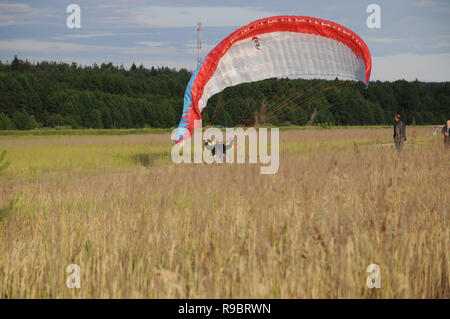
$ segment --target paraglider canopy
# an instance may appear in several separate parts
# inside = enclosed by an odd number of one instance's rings
[[[276,16],[255,21],[235,31],[215,47],[206,57],[191,77],[185,92],[183,112],[177,133],[176,144],[191,135],[193,130],[201,123],[201,112],[206,106],[209,98],[227,87],[246,82],[258,81],[270,78],[338,79],[360,81],[368,84],[372,67],[370,52],[363,40],[356,34],[350,30],[336,23],[311,17],[291,16]]]

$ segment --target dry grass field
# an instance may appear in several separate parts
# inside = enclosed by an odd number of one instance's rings
[[[276,175],[261,175],[257,164],[214,165],[198,164],[172,164],[170,160],[170,134],[114,136],[20,136],[0,137],[0,149],[7,149],[6,159],[12,163],[0,176],[0,207],[7,207],[0,217],[0,298],[450,298],[449,207],[450,150],[444,150],[441,135],[433,139],[430,127],[407,127],[408,142],[400,158],[391,145],[392,129],[369,129],[293,130],[280,132],[280,168]],[[377,263],[381,270],[381,289],[366,288],[367,265]],[[68,264],[78,264],[81,269],[81,289],[69,289],[66,285]]]

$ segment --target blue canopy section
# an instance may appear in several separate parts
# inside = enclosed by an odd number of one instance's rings
[[[188,112],[192,109],[193,105],[192,96],[192,88],[194,85],[197,75],[203,64],[204,60],[203,61],[198,67],[191,77],[186,89],[185,93],[184,98],[183,112],[181,118],[177,132],[176,139],[176,141],[179,141],[185,135],[188,130],[189,123],[189,119],[183,117],[188,116]]]

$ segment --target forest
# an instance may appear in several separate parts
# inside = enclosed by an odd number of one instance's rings
[[[0,63],[0,130],[26,130],[38,128],[149,128],[169,128],[177,126],[182,112],[185,89],[192,73],[185,69],[176,70],[167,67],[147,68],[134,64],[128,69],[108,63],[89,66],[48,61],[31,63],[16,56],[10,63]],[[228,88],[212,97],[202,114],[204,123],[211,125],[234,126],[245,126],[258,124],[282,126],[293,125],[391,125],[396,112],[400,114],[407,125],[443,124],[450,116],[450,82],[433,83],[401,80],[393,82],[371,82],[367,89],[362,83],[335,80],[269,79],[264,81],[242,84]]]

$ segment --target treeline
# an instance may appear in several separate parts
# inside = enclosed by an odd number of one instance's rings
[[[87,66],[43,61],[35,64],[16,58],[10,63],[0,63],[0,129],[31,129],[41,127],[102,128],[141,128],[146,127],[165,128],[177,126],[181,115],[185,88],[192,74],[185,69],[155,68],[148,69],[134,64],[130,69],[109,64]],[[407,124],[441,124],[450,117],[450,83],[428,83],[399,81],[393,82],[373,82],[367,90],[360,84],[352,82],[271,79],[259,82],[244,84],[229,88],[211,98],[203,114],[205,123],[227,126],[252,125],[256,122],[277,125],[299,125],[323,123],[334,125],[358,125],[391,124],[393,116],[400,112]]]
[[[186,70],[177,71],[169,68],[147,69],[142,66],[138,67],[134,65],[129,70],[109,64],[96,65],[85,67],[79,66],[75,63],[69,64],[43,61],[35,64],[16,59],[10,64],[0,64],[0,129],[31,129],[37,127],[69,126],[73,128],[132,128],[153,127],[171,127],[176,125],[181,115],[184,91],[191,74]]]
[[[403,80],[392,82],[372,82],[367,90],[361,82],[341,81],[271,79],[260,82],[243,84],[234,87],[230,87],[210,99],[203,118],[204,122],[232,126],[241,124],[268,123],[276,125],[300,125],[325,123],[331,125],[391,125],[396,114],[401,114],[403,121],[407,124],[425,125],[430,124],[442,124],[450,118],[450,82],[436,83],[410,82]]]

